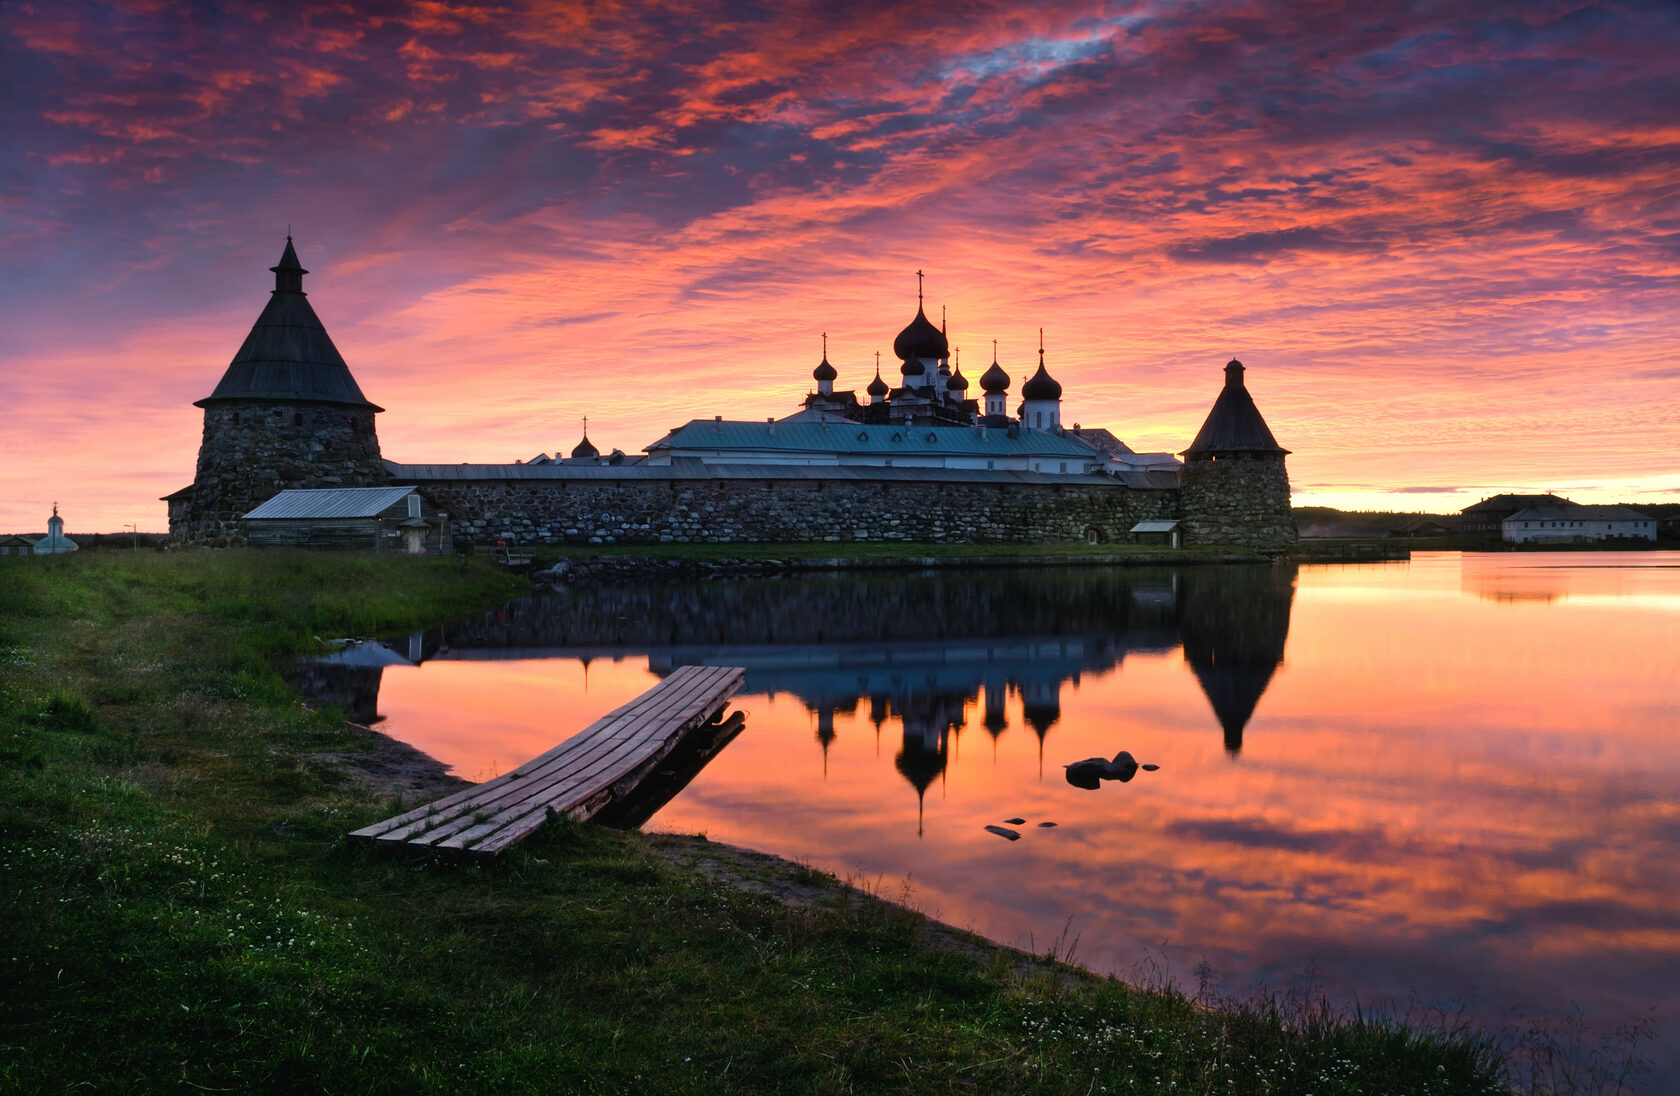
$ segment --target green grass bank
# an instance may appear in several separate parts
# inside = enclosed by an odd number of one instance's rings
[[[441,621],[516,593],[514,580],[461,560],[258,552],[87,553],[0,565],[0,1091],[847,1093],[870,1092],[1432,1094],[1500,1092],[1501,1061],[1488,1043],[1465,1033],[1411,1028],[1300,1004],[1196,1002],[981,945],[806,870],[764,867],[807,893],[797,902],[755,891],[714,870],[706,845],[562,824],[489,867],[381,857],[348,848],[342,835],[394,808],[329,758],[370,747],[336,712],[307,710],[277,676],[276,664],[334,636],[407,629]]]

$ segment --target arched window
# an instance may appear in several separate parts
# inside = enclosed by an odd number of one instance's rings
[[[293,416],[293,426],[302,426],[303,424],[304,418],[301,412],[295,412]]]

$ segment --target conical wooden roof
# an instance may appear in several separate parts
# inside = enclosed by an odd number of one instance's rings
[[[1190,456],[1203,453],[1258,452],[1285,454],[1289,452],[1279,446],[1257,408],[1243,381],[1244,367],[1240,361],[1233,359],[1225,366],[1226,383],[1191,445],[1182,455]]]
[[[212,394],[195,404],[200,407],[219,400],[250,399],[334,403],[383,410],[366,399],[301,288],[302,276],[307,273],[299,262],[289,235],[279,264],[271,269],[276,275],[276,289]]]

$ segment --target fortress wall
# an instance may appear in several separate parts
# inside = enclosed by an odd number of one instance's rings
[[[1088,540],[1092,530],[1102,543],[1125,543],[1135,521],[1178,517],[1178,492],[1093,484],[1048,485],[870,481],[711,479],[561,480],[417,480],[403,476],[403,483],[414,482],[450,519],[458,543],[472,538],[482,543],[500,535],[515,543],[582,543],[919,542],[1043,543]]]
[[[1223,456],[1216,460],[1188,460],[1181,472],[1184,543],[1188,545],[1225,545],[1272,550],[1293,548],[1299,540],[1291,511],[1287,472],[1282,457]]]

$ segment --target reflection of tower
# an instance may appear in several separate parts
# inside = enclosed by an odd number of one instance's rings
[[[832,706],[824,705],[817,710],[817,725],[816,738],[821,747],[823,756],[823,773],[825,781],[827,776],[829,747],[836,737],[836,732],[834,728],[834,710]]]
[[[982,724],[992,739],[994,748],[993,754],[995,766],[997,740],[1008,726],[1005,713],[1006,683],[1000,680],[987,680],[984,685],[984,712]]]
[[[870,705],[870,712],[869,717],[875,729],[876,747],[876,757],[880,756],[880,741],[881,729],[889,715],[889,697],[882,695],[871,695],[869,699]]]
[[[1179,593],[1179,625],[1184,654],[1223,729],[1225,748],[1233,758],[1241,751],[1245,726],[1283,658],[1295,586],[1296,566],[1289,564],[1247,566],[1223,566],[1187,569]]]
[[[1060,681],[1052,679],[1048,681],[1035,681],[1022,684],[1022,718],[1034,731],[1039,741],[1039,775],[1042,779],[1044,742],[1049,730],[1060,718]]]
[[[384,719],[377,712],[377,704],[383,669],[382,665],[356,665],[339,662],[305,661],[281,669],[281,675],[292,688],[296,689],[307,704],[314,708],[341,707],[348,721],[365,726],[370,726]]]
[[[903,723],[903,745],[895,760],[895,767],[915,787],[918,797],[918,837],[923,833],[923,811],[926,790],[934,780],[946,772],[948,760],[949,729],[957,722],[951,716],[950,698],[939,694],[901,698],[899,710]],[[959,714],[961,701],[957,700]]]

